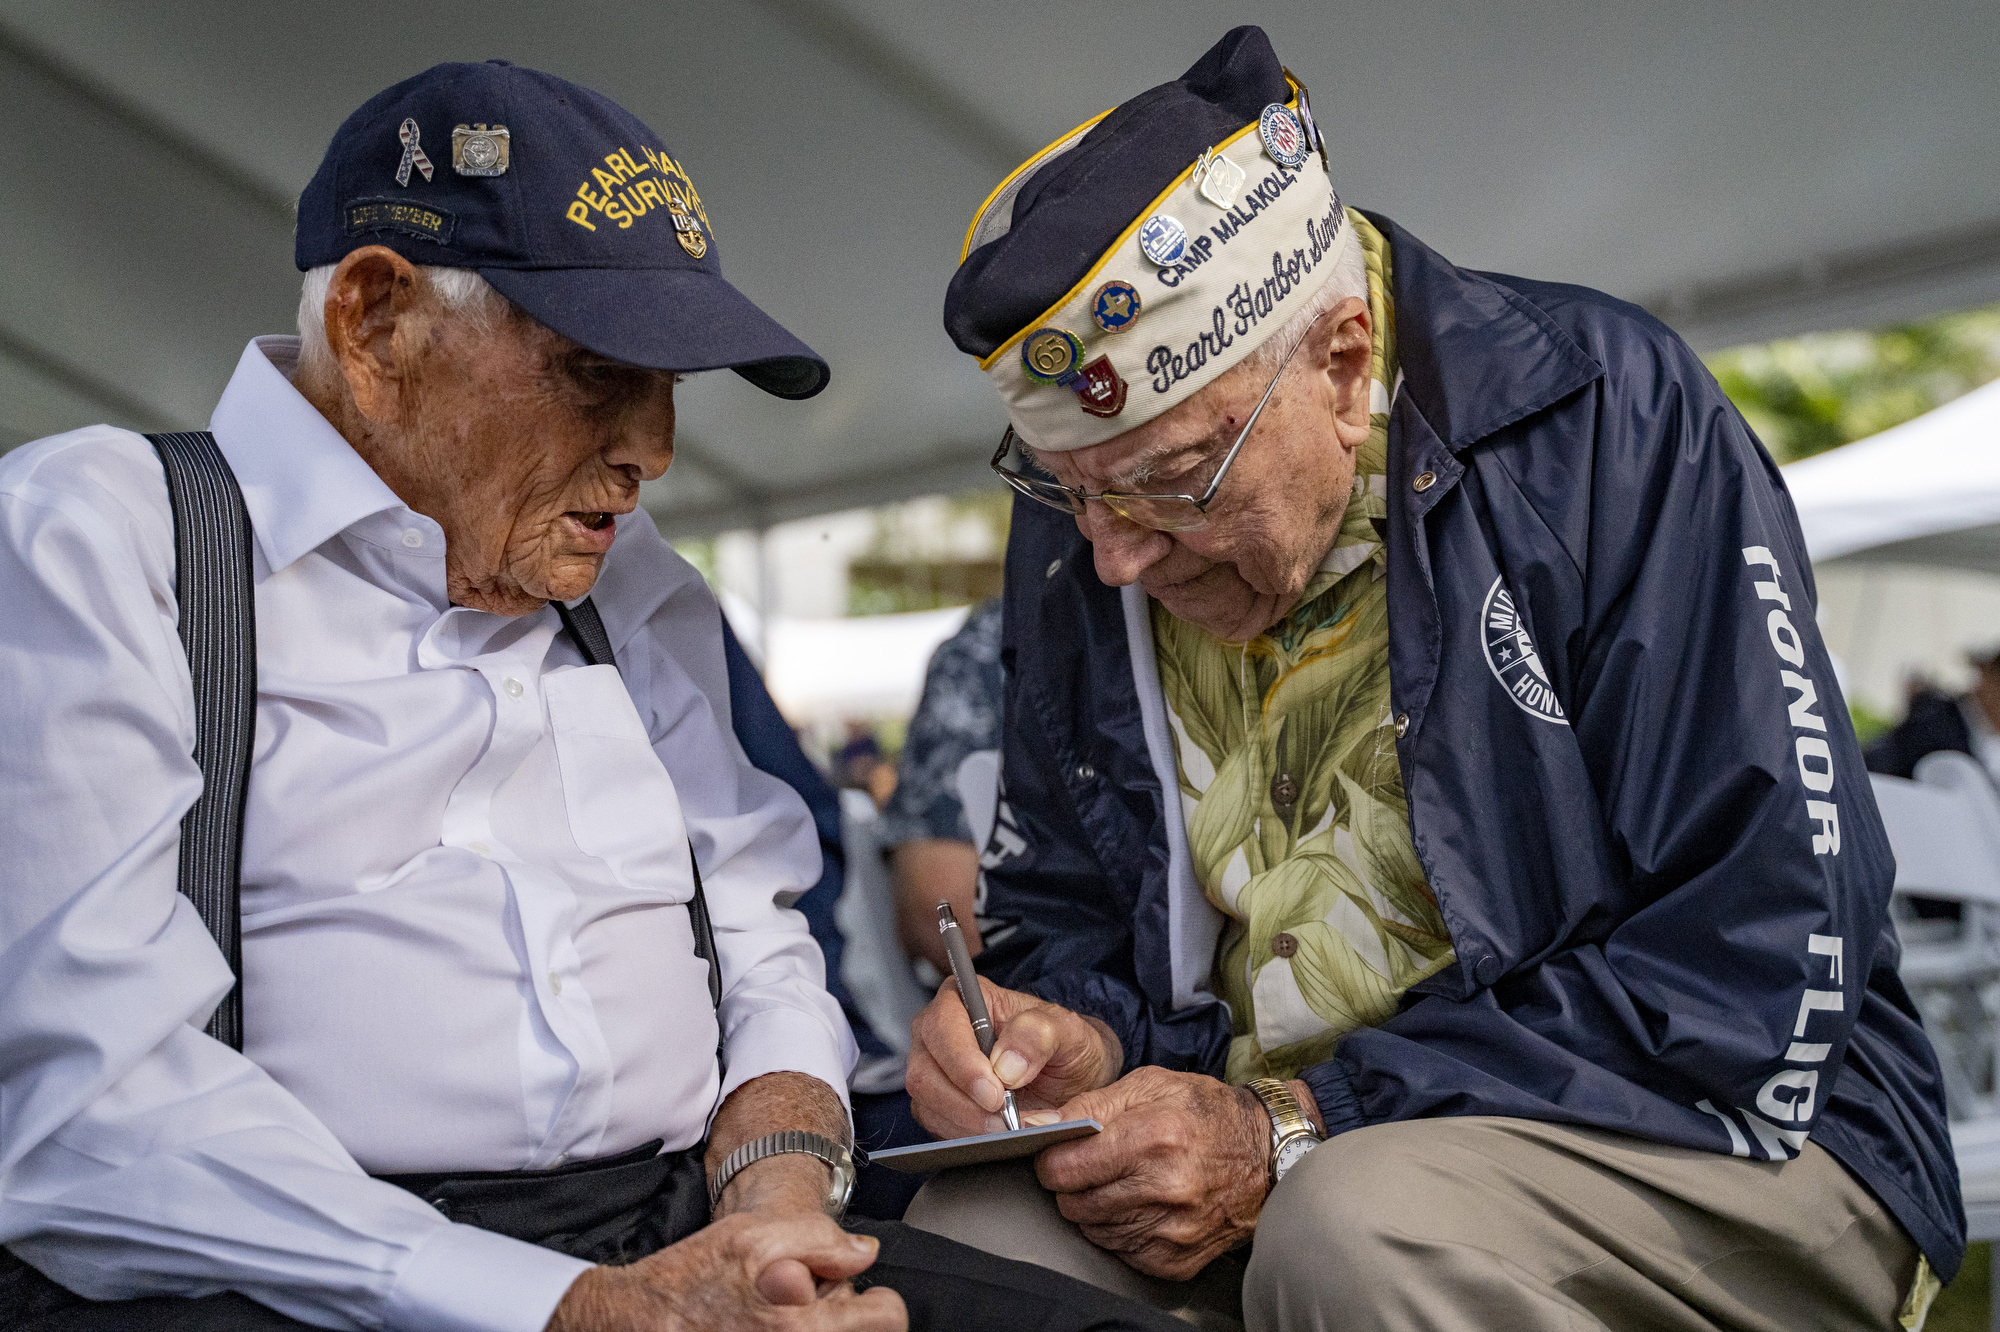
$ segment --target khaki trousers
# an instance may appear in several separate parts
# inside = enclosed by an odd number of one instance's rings
[[[1248,1257],[1225,1255],[1189,1283],[1143,1277],[1083,1238],[1022,1162],[943,1172],[916,1195],[907,1222],[1000,1255],[1039,1263],[1218,1329],[1240,1320],[1252,1332],[1523,1332],[1542,1329],[1684,1332],[1894,1329],[1918,1268],[1918,1250],[1897,1223],[1835,1159],[1814,1144],[1789,1163],[1752,1162],[1591,1130],[1505,1118],[1467,1117],[1378,1125],[1337,1136],[1316,1149],[1270,1194]]]

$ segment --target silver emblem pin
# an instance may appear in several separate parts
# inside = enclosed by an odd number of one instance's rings
[[[505,174],[510,164],[510,133],[505,125],[459,124],[454,129],[452,137],[453,167],[456,174],[478,177],[493,177]]]
[[[1233,206],[1239,190],[1247,177],[1247,172],[1222,154],[1214,154],[1199,177],[1198,193],[1220,209],[1226,210]]]

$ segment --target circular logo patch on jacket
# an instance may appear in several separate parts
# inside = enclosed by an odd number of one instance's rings
[[[1502,578],[1496,577],[1486,596],[1481,615],[1482,643],[1488,666],[1515,704],[1531,715],[1548,722],[1566,724],[1567,719],[1550,684],[1549,677],[1509,591],[1504,587]]]

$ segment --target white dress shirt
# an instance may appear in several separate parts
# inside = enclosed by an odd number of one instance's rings
[[[763,1072],[798,1069],[843,1092],[856,1051],[802,916],[782,907],[820,877],[818,839],[799,797],[749,764],[732,735],[717,603],[642,514],[624,519],[594,594],[622,669],[585,666],[551,608],[512,620],[448,603],[442,529],[406,507],[290,384],[297,339],[253,341],[218,404],[211,426],[243,489],[254,531],[259,687],[242,872],[245,1051],[234,1053],[201,1031],[230,982],[226,964],[176,882],[179,821],[199,792],[189,671],[176,631],[174,537],[161,466],[143,436],[99,426],[43,440],[0,460],[0,1136],[0,1241],[60,1282],[94,1299],[239,1290],[303,1321],[340,1328],[540,1329],[583,1262],[460,1224],[368,1173],[547,1168],[663,1139],[670,1151],[697,1143],[719,1098]],[[706,965],[692,951],[688,838],[702,866],[723,972],[727,1075],[719,1081]]]

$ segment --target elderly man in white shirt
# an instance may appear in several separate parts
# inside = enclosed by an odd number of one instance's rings
[[[1153,1326],[1152,1316],[893,1225],[833,1222],[852,1178],[844,1086],[855,1048],[794,898],[819,876],[818,842],[800,799],[747,762],[731,734],[718,608],[699,578],[635,512],[639,488],[672,460],[676,372],[727,366],[781,397],[808,397],[826,382],[825,364],[721,279],[700,197],[652,132],[606,98],[496,61],[438,67],[378,95],[343,126],[300,206],[301,333],[251,342],[211,421],[250,517],[257,657],[256,723],[241,864],[242,1052],[202,1031],[236,978],[175,878],[182,817],[202,792],[189,666],[178,631],[175,529],[159,457],[143,437],[100,425],[35,443],[0,469],[0,1076],[0,1322],[35,1329],[269,1327],[616,1330],[770,1326],[869,1332],[969,1318],[968,1292],[1009,1292],[996,1313],[1065,1328]],[[592,594],[617,665],[591,665],[550,604]],[[723,995],[714,1007],[690,909],[699,866],[713,922]]]

